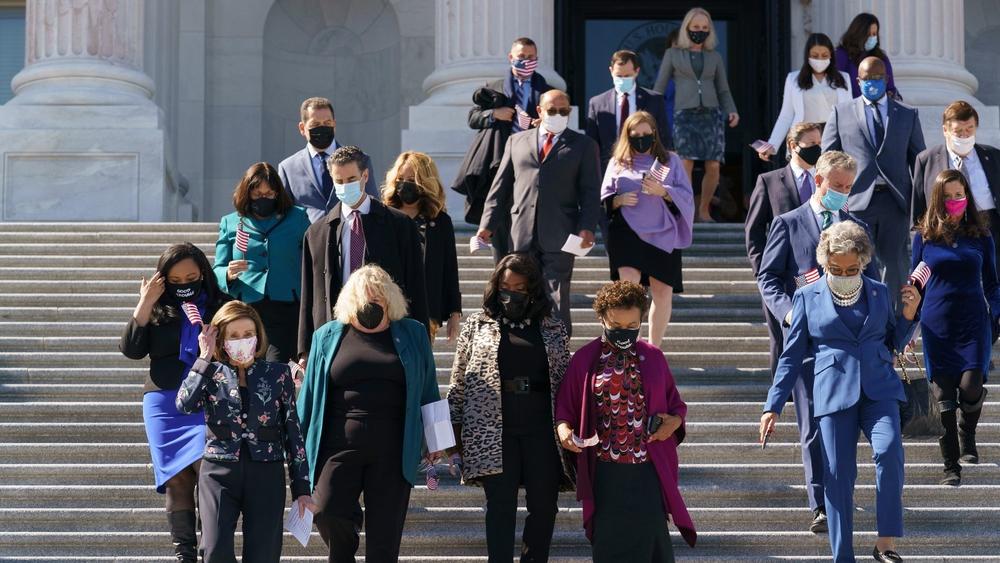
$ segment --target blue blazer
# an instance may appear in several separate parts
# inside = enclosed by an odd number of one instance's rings
[[[806,203],[786,213],[780,215],[773,220],[760,261],[757,279],[759,289],[765,304],[775,318],[784,326],[784,319],[792,308],[792,296],[797,289],[795,278],[815,268],[822,274],[823,272],[816,259],[816,250],[819,242],[820,230],[808,200]],[[859,224],[868,232],[868,225],[849,212],[839,211],[840,220],[850,220]],[[874,258],[865,270],[863,274],[875,280],[879,277]]]
[[[615,89],[612,88],[591,98],[588,105],[588,113],[585,126],[585,133],[599,143],[602,173],[606,169],[611,157],[614,146],[618,138],[618,124],[615,119],[617,95]],[[637,111],[646,111],[652,114],[656,122],[659,137],[665,147],[672,147],[672,134],[666,113],[664,97],[659,93],[636,86],[635,91],[635,106]]]
[[[318,184],[308,148],[304,148],[285,159],[278,165],[278,173],[285,187],[290,193],[295,204],[302,207],[307,211],[310,222],[314,223],[325,216],[339,201],[332,189],[328,198],[324,197],[321,188]],[[368,180],[364,187],[366,193],[376,199],[381,199],[370,157],[366,153],[365,158],[365,165],[368,171]],[[333,144],[325,150],[330,155],[335,150],[343,146],[335,139]]]
[[[839,318],[832,297],[825,275],[819,280],[796,291],[793,298],[792,321],[764,410],[780,414],[802,370],[802,363],[809,356],[815,356],[813,387],[814,416],[819,417],[850,408],[860,400],[861,392],[874,401],[890,399],[906,402],[906,397],[899,377],[894,368],[894,351],[903,350],[917,324],[893,315],[891,298],[887,286],[863,275],[863,290],[868,296],[869,313],[859,335],[855,333]]]
[[[230,296],[247,303],[257,302],[266,297],[276,301],[290,302],[299,300],[301,295],[301,282],[303,237],[310,224],[306,211],[299,207],[292,207],[283,218],[274,217],[263,220],[240,216],[237,211],[225,216],[220,221],[213,268],[219,287]],[[228,281],[226,275],[228,265],[231,260],[248,260],[248,269],[232,282]],[[235,247],[236,232],[242,220],[249,237],[246,253]]]
[[[912,184],[911,172],[918,154],[926,149],[917,109],[889,98],[887,108],[887,124],[882,147],[875,147],[869,134],[863,99],[859,97],[850,101],[835,105],[823,131],[822,151],[837,150],[845,152],[857,160],[858,170],[849,204],[850,208],[857,208],[858,194],[870,190],[873,182],[881,175],[890,185],[890,191],[903,210],[909,215],[911,208]]]

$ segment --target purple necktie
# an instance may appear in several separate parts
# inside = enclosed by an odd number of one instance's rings
[[[805,172],[799,188],[800,201],[803,205],[810,199],[813,192],[813,181],[809,172]]]
[[[352,213],[353,221],[351,227],[350,256],[350,273],[352,273],[362,266],[364,262],[364,258],[366,242],[363,228],[361,211],[355,210]]]

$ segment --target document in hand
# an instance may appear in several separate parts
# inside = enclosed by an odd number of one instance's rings
[[[284,523],[284,529],[290,532],[299,542],[304,548],[308,544],[312,530],[313,518],[313,513],[307,509],[304,510],[304,515],[300,518],[298,504],[294,500]]]
[[[450,416],[447,398],[421,406],[421,412],[423,421],[425,440],[429,452],[437,452],[454,446],[456,442]]]
[[[476,236],[471,236],[469,243],[469,250],[470,254],[474,254],[477,252],[484,250],[488,250],[492,248],[491,244]]]
[[[591,250],[593,246],[585,248],[583,246],[583,239],[576,235],[570,234],[561,250],[564,252],[570,253],[581,257],[586,256]]]

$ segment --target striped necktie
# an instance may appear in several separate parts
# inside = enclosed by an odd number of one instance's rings
[[[351,225],[350,256],[350,273],[352,273],[363,265],[365,252],[366,243],[362,220],[362,215],[359,210],[353,210],[352,215],[353,220]]]

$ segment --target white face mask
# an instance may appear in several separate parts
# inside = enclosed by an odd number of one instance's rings
[[[827,281],[830,288],[833,293],[842,296],[846,296],[852,294],[860,288],[862,283],[861,273],[851,276],[838,276],[831,274],[827,274]]]
[[[249,364],[254,360],[257,346],[257,337],[253,336],[248,338],[226,340],[224,343],[224,348],[227,355],[234,364],[240,366]]]
[[[823,59],[809,58],[808,61],[810,66],[814,72],[818,73],[822,73],[826,71],[830,63],[830,59]]]
[[[545,114],[543,117],[543,124],[546,131],[551,133],[558,134],[564,131],[568,124],[569,117],[560,115],[551,115]]]
[[[959,155],[963,156],[971,152],[974,148],[976,139],[974,134],[967,137],[958,137],[953,135],[949,135],[950,143],[952,150]]]

